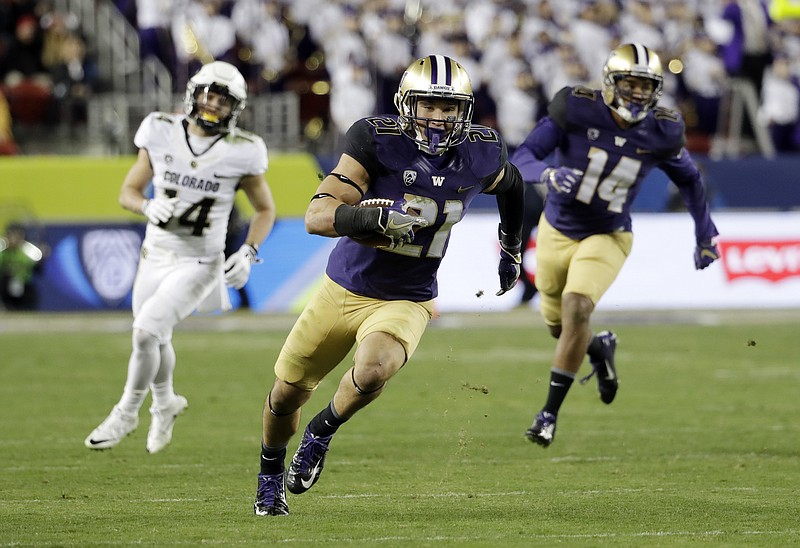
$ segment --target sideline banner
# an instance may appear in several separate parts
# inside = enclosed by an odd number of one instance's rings
[[[43,228],[43,241],[36,243],[49,251],[46,255],[41,270],[34,279],[40,311],[130,310],[133,286],[145,227],[144,223],[109,223],[71,224],[46,224]],[[297,312],[303,307],[309,292],[321,278],[328,254],[337,240],[309,235],[305,230],[303,219],[278,219],[272,234],[258,254],[265,263],[253,266],[249,282],[242,291],[228,290],[232,304],[238,308],[246,298],[251,309],[258,312]]]
[[[695,271],[693,262],[694,224],[688,213],[653,214],[633,214],[634,243],[632,252],[617,279],[598,305],[598,309],[617,310],[756,308],[800,308],[800,212],[776,212],[772,213],[712,213],[720,233],[719,244],[722,258],[703,271]],[[494,296],[498,288],[496,269],[499,249],[496,239],[497,215],[484,214],[468,216],[454,228],[448,253],[443,262],[439,277],[440,295],[436,305],[440,311],[492,311],[507,310],[517,305],[521,295],[521,287],[501,297]],[[535,246],[525,256],[525,269],[535,273]]]
[[[721,235],[718,242],[722,258],[703,271],[693,269],[694,238],[692,218],[686,213],[662,214],[633,214],[634,248],[620,275],[598,305],[598,309],[619,310],[759,308],[800,308],[800,212],[713,214]],[[50,250],[36,283],[39,293],[40,311],[130,310],[131,294],[145,224],[128,224],[81,224],[45,225],[46,245]],[[299,312],[322,277],[328,256],[337,239],[308,235],[302,219],[279,219],[272,234],[258,254],[265,262],[253,267],[250,280],[242,293],[231,290],[231,300],[236,308],[246,299],[254,312]],[[439,297],[436,302],[438,311],[506,311],[518,305],[522,291],[521,284],[503,297],[494,296],[499,288],[497,269],[499,252],[496,213],[472,213],[455,226],[439,275]],[[535,242],[531,242],[525,261],[526,271],[535,276]]]

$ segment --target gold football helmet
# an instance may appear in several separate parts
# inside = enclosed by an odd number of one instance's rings
[[[630,123],[637,123],[644,119],[650,109],[654,107],[661,96],[663,89],[663,69],[659,56],[652,50],[638,43],[627,43],[619,46],[611,51],[603,68],[602,95],[605,103],[622,118]],[[649,79],[653,81],[652,89],[648,96],[644,93],[633,93],[628,86],[619,86],[620,81],[632,76]]]
[[[404,134],[416,142],[421,150],[430,154],[440,154],[446,150],[463,142],[466,138],[472,121],[474,100],[470,79],[465,69],[453,59],[442,55],[432,55],[417,60],[408,67],[403,76],[394,98],[395,105],[400,115],[399,122]],[[419,99],[447,100],[455,102],[456,107],[456,115],[446,115],[444,121],[418,116],[417,107]]]

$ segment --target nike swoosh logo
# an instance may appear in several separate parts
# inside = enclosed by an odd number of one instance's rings
[[[636,153],[639,154],[650,154],[652,151],[648,149],[636,148]]]
[[[106,442],[110,440],[96,440],[92,439],[88,442],[92,445],[97,445]]]
[[[557,387],[564,387],[565,385],[561,383],[551,382],[550,381],[550,386]]]
[[[475,185],[472,185],[464,187],[460,186],[456,189],[458,193],[462,193],[467,191],[475,187]]]
[[[607,361],[606,363],[606,367],[607,373],[606,380],[614,380],[616,377],[613,368],[612,369]]]
[[[319,468],[319,462],[312,470],[308,480],[301,477],[300,480],[301,484],[305,489],[309,489],[313,484]]]
[[[399,224],[395,224],[395,220],[394,219],[390,219],[387,225],[387,229],[391,229],[394,230],[404,228],[413,225],[413,221],[406,222]]]
[[[231,175],[226,175],[214,173],[213,176],[216,178],[228,179],[231,178],[237,178],[237,176]]]
[[[263,455],[262,456],[262,460],[267,461],[273,461],[277,460],[277,457],[275,457],[269,458]]]

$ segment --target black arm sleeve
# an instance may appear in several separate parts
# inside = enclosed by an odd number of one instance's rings
[[[334,220],[334,230],[341,236],[358,236],[368,234],[374,232],[379,229],[379,224],[381,212],[381,208],[368,208],[356,207],[345,204],[341,204],[335,211]]]
[[[524,184],[520,173],[516,166],[509,162],[506,166],[504,176],[498,185],[498,190],[496,197],[500,219],[500,227],[505,236],[503,243],[504,247],[511,248],[518,248],[521,244],[521,236],[524,214]]]

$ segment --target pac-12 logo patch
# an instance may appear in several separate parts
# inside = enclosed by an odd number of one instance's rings
[[[406,186],[411,186],[416,181],[417,177],[417,172],[414,170],[405,170],[403,174],[403,181]]]

